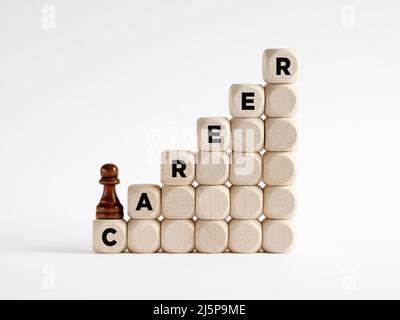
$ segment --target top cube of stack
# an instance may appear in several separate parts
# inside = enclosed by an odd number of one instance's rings
[[[268,49],[264,51],[262,61],[263,77],[265,82],[275,84],[283,83],[284,84],[288,84],[293,83],[297,81],[298,71],[298,58],[295,50],[291,49]]]

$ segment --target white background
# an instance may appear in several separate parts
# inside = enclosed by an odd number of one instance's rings
[[[103,298],[178,299],[201,298],[213,299],[348,298],[400,298],[400,170],[399,39],[400,22],[398,1],[195,1],[191,0],[159,1],[65,1],[1,0],[0,5],[0,213],[0,298]],[[120,199],[126,208],[126,189],[132,183],[159,183],[159,153],[166,148],[195,149],[195,122],[199,116],[228,116],[228,88],[233,83],[261,83],[261,56],[264,48],[295,47],[300,53],[301,73],[300,82],[301,104],[299,116],[301,141],[298,153],[299,214],[296,220],[299,237],[296,251],[289,255],[139,255],[129,254],[109,256],[93,254],[91,248],[91,225],[102,190],[98,183],[100,166],[106,162],[118,163],[122,183],[118,187]]]

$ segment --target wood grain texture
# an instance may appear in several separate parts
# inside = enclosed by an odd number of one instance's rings
[[[292,186],[266,186],[264,189],[264,216],[269,219],[284,220],[291,219],[295,217],[297,204],[295,188]]]
[[[93,250],[98,253],[111,254],[124,252],[126,249],[126,243],[127,231],[126,224],[125,220],[121,219],[95,219],[93,222]]]
[[[229,216],[230,204],[230,199],[229,188],[226,186],[207,186],[199,185],[196,189],[196,214],[197,218],[205,220],[221,220],[225,219]]]
[[[196,180],[199,184],[208,185],[224,185],[228,181],[229,177],[229,171],[230,167],[229,163],[230,159],[228,154],[225,152],[198,152],[196,155]]]
[[[266,152],[263,157],[263,179],[265,184],[270,186],[289,185],[293,184],[296,178],[296,172],[295,157],[294,153],[290,152]]]
[[[293,49],[268,49],[263,52],[262,63],[263,77],[265,82],[270,83],[276,84],[283,83],[293,83],[297,81],[298,75],[298,57],[296,51]]]
[[[198,148],[201,151],[212,151],[216,152],[220,151],[228,151],[231,147],[231,133],[230,122],[227,118],[219,117],[215,117],[213,118],[209,117],[207,118],[202,118],[198,119],[197,124]]]
[[[194,249],[195,235],[194,231],[195,229],[193,220],[175,220],[165,219],[161,221],[161,247],[164,252],[169,253],[191,253]]]
[[[157,220],[140,220],[132,219],[128,221],[127,230],[128,234],[127,241],[127,247],[130,252],[137,253],[154,253],[159,251],[161,246],[160,226],[160,222]]]
[[[229,248],[230,252],[235,253],[242,253],[244,254],[257,253],[261,250],[262,240],[262,228],[260,220],[240,220],[232,219],[229,223]]]
[[[292,118],[267,118],[265,121],[265,149],[268,151],[293,151],[297,148],[298,132],[297,125],[296,121]]]
[[[192,185],[195,180],[195,163],[196,161],[194,152],[183,150],[169,150],[162,152],[161,160],[161,182],[166,185]]]
[[[267,117],[282,117],[284,118],[289,117],[293,117],[297,113],[298,107],[298,90],[296,85],[292,84],[267,84],[265,87],[265,92],[266,110],[265,112]]]
[[[294,225],[291,220],[271,220],[267,219],[263,221],[263,251],[270,253],[285,253],[289,252],[293,249],[295,240],[295,236]]]
[[[230,189],[230,197],[231,201],[230,210],[230,215],[233,219],[246,220],[258,219],[262,215],[263,211],[263,190],[258,186],[232,186]]]
[[[232,149],[233,151],[238,152],[261,152],[264,148],[264,137],[265,133],[264,126],[264,121],[259,118],[232,118],[231,121]]]
[[[135,184],[128,187],[128,213],[129,217],[136,219],[157,219],[161,214],[161,190],[160,186],[156,185],[146,184]]]
[[[264,113],[265,107],[265,93],[261,85],[257,84],[234,84],[230,87],[229,94],[229,105],[230,113],[233,117],[244,118],[257,118],[261,117]]]
[[[162,188],[162,214],[164,218],[171,219],[192,219],[195,215],[195,188],[192,186],[168,186],[164,185]]]
[[[195,246],[197,251],[201,253],[205,253],[212,254],[222,253],[226,251],[228,247],[228,225],[227,221],[223,220],[217,221],[197,220],[195,223]]]
[[[262,156],[258,153],[247,153],[233,152],[231,155],[230,176],[229,179],[230,183],[234,185],[258,185],[262,180],[263,174]]]

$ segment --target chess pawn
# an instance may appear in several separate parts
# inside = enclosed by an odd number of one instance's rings
[[[106,164],[102,166],[100,171],[101,175],[100,184],[104,185],[103,194],[99,203],[96,209],[96,219],[123,219],[123,207],[120,202],[117,195],[115,186],[121,182],[118,178],[118,167],[113,164]]]
[[[102,253],[120,253],[125,251],[126,247],[126,240],[127,228],[125,220],[123,218],[123,208],[117,196],[115,186],[120,182],[118,178],[118,168],[113,164],[106,164],[102,166],[100,173],[101,175],[100,184],[104,185],[103,195],[96,209],[96,218],[93,223],[93,248],[95,252]]]

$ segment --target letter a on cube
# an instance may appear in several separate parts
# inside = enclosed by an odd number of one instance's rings
[[[131,218],[136,219],[157,219],[161,214],[161,188],[157,185],[135,184],[137,185],[131,185],[128,189],[128,214]]]

